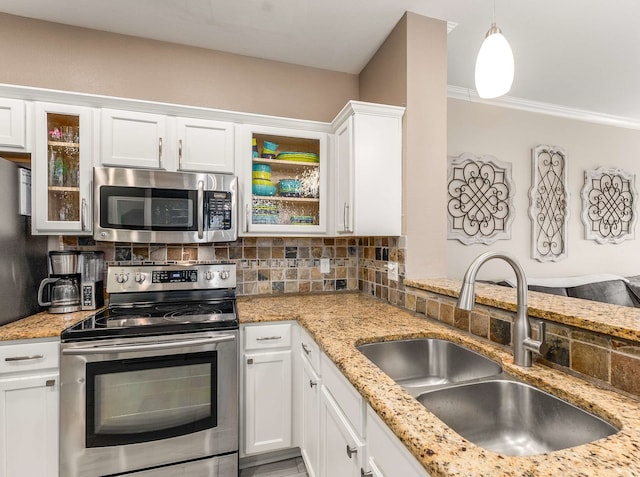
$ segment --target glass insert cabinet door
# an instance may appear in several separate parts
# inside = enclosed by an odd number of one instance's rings
[[[91,233],[90,185],[92,148],[91,141],[91,109],[52,104],[38,103],[36,107],[36,123],[37,127],[36,154],[32,161],[35,165],[33,190],[35,207],[34,213],[34,227],[38,233],[54,232],[59,233]]]
[[[321,233],[326,231],[325,205],[327,200],[326,187],[326,134],[313,132],[281,130],[274,128],[264,128],[251,131],[244,136],[245,141],[251,143],[251,150],[244,148],[246,156],[246,164],[250,164],[245,173],[245,232],[271,232],[303,234]]]

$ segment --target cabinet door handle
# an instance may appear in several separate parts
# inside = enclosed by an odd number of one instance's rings
[[[45,385],[47,387],[54,387],[55,385],[56,380],[54,379],[49,379],[51,380],[46,380]]]
[[[18,356],[12,357],[6,357],[4,361],[8,362],[24,361],[28,360],[43,359],[44,357],[45,356],[39,354],[37,355]]]
[[[246,204],[245,209],[245,232],[249,232],[250,214],[249,204]]]
[[[163,147],[163,138],[161,137],[159,137],[158,152],[158,156],[159,168],[162,169],[163,169],[162,163]]]
[[[349,213],[350,207],[346,201],[344,204],[343,211],[344,231],[347,232],[351,232],[351,230],[349,224]]]
[[[182,159],[183,143],[181,138],[178,142],[178,170],[182,170]]]
[[[346,451],[349,458],[351,459],[354,454],[357,454],[358,450],[357,447],[353,446],[353,447],[347,444],[346,447]]]
[[[361,468],[361,477],[373,477],[373,472],[371,471],[365,472],[363,468]]]
[[[311,353],[311,349],[304,343],[301,343],[301,346],[304,352],[308,355],[312,354]]]
[[[278,340],[282,339],[282,336],[269,336],[265,337],[260,337],[256,338],[256,341],[269,341]]]
[[[81,205],[81,229],[82,231],[86,231],[86,219],[87,203],[86,198],[82,198]]]
[[[316,381],[311,380],[309,381],[310,387],[311,388],[312,388],[318,384]],[[348,445],[347,448],[349,447]]]
[[[247,360],[247,364],[249,365],[253,364],[253,360],[252,358],[248,358]]]

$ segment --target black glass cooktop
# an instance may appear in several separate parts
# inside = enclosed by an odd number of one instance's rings
[[[238,323],[235,300],[231,299],[221,299],[217,300],[192,302],[190,301],[111,306],[64,330],[61,335],[62,341],[75,341],[106,338],[121,336],[129,337],[200,331],[238,329]]]

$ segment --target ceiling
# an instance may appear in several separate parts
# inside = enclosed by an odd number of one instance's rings
[[[95,29],[190,45],[239,54],[350,73],[359,73],[406,10],[457,24],[448,37],[448,84],[474,92],[473,80],[475,57],[492,19],[493,0],[55,0],[0,0],[0,12]],[[640,17],[640,3],[636,0],[495,0],[496,22],[512,46],[516,63],[514,84],[508,97],[574,109],[640,122],[640,29],[636,24]]]

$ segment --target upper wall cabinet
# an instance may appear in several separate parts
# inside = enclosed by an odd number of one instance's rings
[[[234,128],[232,123],[205,119],[174,117],[157,114],[109,109],[102,109],[101,161],[102,166],[112,166],[223,173],[234,173]]]
[[[405,109],[400,107],[350,101],[335,119],[334,170],[332,180],[334,203],[334,225],[336,235],[348,235],[397,236],[401,234],[402,211],[402,119]]]
[[[275,127],[245,125],[240,128],[237,137],[238,163],[242,201],[240,221],[243,235],[274,235],[287,234],[301,236],[323,234],[327,232],[327,211],[328,207],[327,186],[327,152],[328,134],[321,132]]]
[[[235,160],[234,153],[234,123],[201,119],[179,117],[175,118],[177,130],[178,163],[177,170],[222,173],[233,173]]]
[[[93,147],[92,126],[94,109],[89,108],[51,103],[35,103],[35,153],[32,159],[32,199],[34,206],[32,210],[32,228],[34,234],[72,234],[77,235],[90,234],[92,230],[91,209],[92,190],[91,186]]]
[[[27,135],[26,131],[27,117],[27,102],[20,100],[0,98],[0,148],[12,150],[27,150]]]

